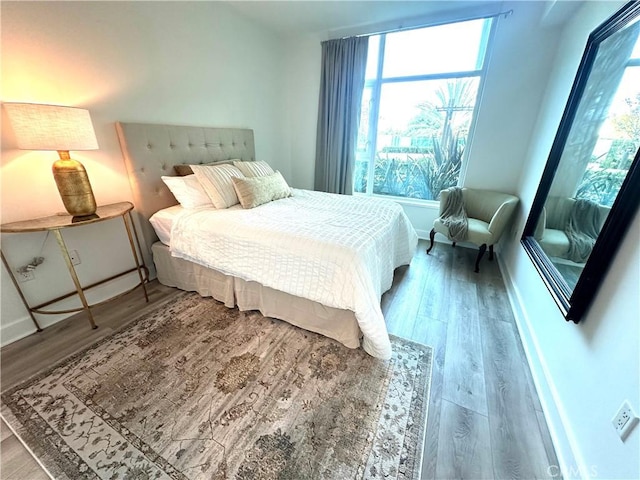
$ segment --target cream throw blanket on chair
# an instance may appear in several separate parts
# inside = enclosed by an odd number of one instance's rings
[[[593,201],[582,199],[577,199],[573,205],[565,232],[569,241],[569,250],[566,256],[569,260],[578,263],[585,263],[589,257],[599,234],[600,228],[600,218],[599,205]]]
[[[468,218],[464,207],[462,189],[459,187],[451,187],[446,190],[448,192],[445,201],[440,219],[447,228],[449,241],[457,242],[466,240],[468,229]]]

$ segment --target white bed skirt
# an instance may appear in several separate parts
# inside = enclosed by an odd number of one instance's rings
[[[279,291],[262,285],[256,282],[245,281],[179,258],[172,257],[168,246],[159,242],[152,244],[153,259],[157,270],[157,278],[161,284],[189,291],[194,291],[205,297],[212,297],[230,308],[237,306],[242,311],[257,310],[266,316],[283,320],[298,327],[315,332],[336,340],[350,348],[359,348],[362,335],[353,311],[328,307],[316,302]]]

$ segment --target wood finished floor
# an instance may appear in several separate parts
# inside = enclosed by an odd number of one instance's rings
[[[390,333],[432,346],[435,351],[422,474],[422,479],[525,479],[550,478],[549,465],[558,465],[547,427],[524,354],[497,262],[482,261],[479,275],[473,272],[475,250],[438,244],[428,257],[425,252],[426,244],[422,240],[411,265],[397,269],[392,289],[382,297],[382,306]],[[2,390],[105,336],[131,319],[178,291],[153,282],[149,285],[150,305],[144,304],[139,290],[95,309],[93,313],[100,328],[90,331],[85,317],[69,319],[1,349]],[[5,480],[35,480],[48,478],[2,421],[1,466],[0,479]]]

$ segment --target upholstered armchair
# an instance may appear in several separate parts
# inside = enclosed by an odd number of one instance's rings
[[[467,188],[462,188],[463,205],[468,219],[468,229],[465,241],[478,245],[479,249],[475,264],[475,272],[479,272],[479,264],[488,247],[489,251],[489,259],[493,261],[494,253],[493,247],[499,240],[514,211],[519,199],[512,195],[500,192]],[[441,218],[446,204],[449,191],[444,189],[440,195],[440,213],[438,218],[434,221],[433,228],[430,233],[430,245],[427,251],[428,255],[434,246],[434,238],[436,233],[441,233],[449,238],[449,230]],[[456,242],[452,242],[455,247]]]
[[[588,256],[590,248],[585,252],[580,252],[571,248],[571,242],[567,232],[574,207],[576,206],[576,199],[566,197],[548,196],[534,232],[534,237],[547,255],[551,257],[568,259],[578,263],[584,263],[585,259],[579,258],[581,253]],[[584,219],[587,224],[594,226],[598,233],[601,230],[610,212],[611,207],[593,204],[593,208],[589,210],[590,216]]]

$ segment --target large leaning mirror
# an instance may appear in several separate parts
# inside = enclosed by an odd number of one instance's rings
[[[640,2],[636,1],[627,4],[591,33],[557,133],[523,234],[522,243],[544,280],[566,319],[577,323],[586,312],[640,204]]]

